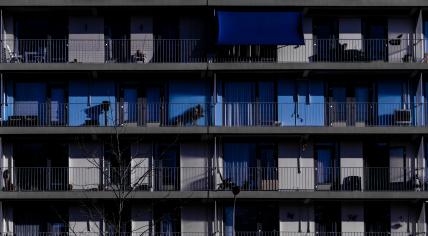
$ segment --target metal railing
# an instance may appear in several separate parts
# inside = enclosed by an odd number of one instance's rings
[[[410,104],[397,103],[353,102],[298,103],[256,102],[247,103],[235,102],[230,102],[214,104],[204,103],[148,103],[150,104],[121,102],[111,103],[106,101],[99,103],[64,103],[52,102],[48,103],[28,102],[22,102],[6,103],[2,105],[2,120],[1,125],[5,127],[45,127],[66,126],[70,127],[79,126],[137,126],[160,127],[207,126],[241,127],[262,126],[284,127],[291,126],[320,126],[343,127],[349,126],[360,127],[405,126],[419,127],[428,126],[428,107],[426,103]]]
[[[422,191],[426,189],[425,184],[425,171],[422,169],[416,171],[411,168],[393,167],[322,167],[324,168],[302,167],[298,168],[294,167],[249,167],[245,168],[239,167],[224,167],[219,170],[223,177],[217,186],[217,190],[230,190],[234,186],[239,186],[241,190],[246,191]]]
[[[248,45],[218,46],[214,53],[208,53],[206,45],[200,39],[147,39],[143,40],[125,39],[87,40],[81,39],[29,39],[3,40],[0,47],[2,63],[195,63],[200,62],[223,63],[307,63],[328,62],[377,62],[400,63],[427,63],[427,57],[423,39],[394,38],[396,39],[306,39],[303,45]]]
[[[301,167],[225,167],[219,168],[197,167],[140,167],[136,168],[126,167],[121,168],[117,167],[104,168],[94,167],[15,167],[11,168],[3,168],[2,190],[7,191],[114,191],[204,191],[210,190],[215,191],[229,191],[236,185],[243,191],[364,191],[368,192],[381,191],[427,191],[428,181],[425,174],[425,169],[417,169],[397,167]]]
[[[3,109],[2,126],[24,127],[33,126],[35,127],[76,126],[149,126],[153,127],[160,126],[205,126],[209,125],[210,113],[210,108],[209,104],[203,103],[152,103],[148,104],[121,102],[111,103],[105,100],[104,102],[88,104],[89,103],[64,103],[52,102],[48,103],[28,102],[16,102],[3,104]]]
[[[268,46],[264,45],[245,45],[223,46],[218,48],[215,56],[212,62],[227,63],[231,62],[244,63],[291,63],[344,62],[377,62],[400,63],[427,63],[424,48],[424,40],[420,39],[406,39],[401,39],[305,39],[303,45],[272,45]]]
[[[233,232],[225,230],[224,232],[154,232],[147,231],[143,232],[124,232],[120,233],[102,232],[21,232],[16,232],[2,233],[2,235],[7,236],[104,236],[173,236],[212,236],[216,235],[225,236],[294,236],[420,236],[425,235],[425,232],[296,232],[274,231],[237,231]]]
[[[355,102],[347,102],[301,103],[253,102],[249,103],[241,102],[225,102],[216,106],[221,106],[222,122],[222,126],[331,126],[335,127],[348,126],[366,127],[367,126],[424,126],[428,125],[428,107],[426,103],[411,104],[397,103]]]
[[[15,40],[2,40],[0,49],[2,50],[1,62],[4,63],[184,63],[205,62],[206,58],[202,42],[198,39],[155,39],[141,40],[119,39],[93,40],[67,39],[19,39]]]
[[[236,231],[233,235],[240,236],[414,236],[419,235],[421,236],[426,234],[423,232],[412,233],[406,232],[293,232],[275,231],[265,232],[267,231],[251,232]],[[232,232],[229,233],[231,234],[224,233],[222,234],[226,236],[228,235],[233,236]]]

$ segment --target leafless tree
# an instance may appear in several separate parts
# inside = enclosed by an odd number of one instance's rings
[[[99,185],[97,190],[111,192],[113,197],[111,201],[107,201],[108,205],[103,206],[90,200],[88,193],[88,198],[81,202],[81,206],[88,215],[88,218],[101,218],[105,223],[104,227],[97,226],[99,231],[106,231],[110,233],[119,234],[126,232],[130,232],[125,222],[128,218],[129,211],[131,208],[132,201],[137,191],[148,190],[151,186],[151,179],[157,170],[151,166],[150,160],[152,156],[152,150],[139,150],[130,156],[132,144],[138,145],[144,140],[141,136],[137,138],[129,138],[123,135],[129,127],[125,125],[120,125],[116,126],[111,126],[112,134],[104,137],[103,142],[105,148],[109,150],[109,158],[110,163],[115,163],[108,167],[100,156],[103,156],[87,147],[85,139],[75,138],[81,153],[85,156],[85,160],[92,166],[90,169],[98,170],[100,174],[99,177]],[[161,160],[169,149],[177,144],[180,135],[177,135],[166,147],[162,152],[157,154],[157,161]],[[151,226],[147,225],[142,227],[132,229],[131,233],[135,233],[136,235],[143,234],[151,230]],[[87,186],[81,186],[86,194],[95,189],[93,183],[87,183]],[[69,226],[70,232],[74,232],[73,226]]]

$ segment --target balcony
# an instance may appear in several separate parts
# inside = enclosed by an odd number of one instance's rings
[[[364,62],[404,63],[426,63],[426,59],[423,50],[423,40],[397,39],[318,39],[310,40],[306,39],[304,45],[278,45],[274,46],[254,45],[243,45],[227,46],[220,48],[213,62],[225,63],[229,62],[246,63],[316,63],[320,62],[324,63],[333,62],[359,63]]]
[[[152,168],[146,167],[124,168],[74,167],[15,167],[11,168],[3,168],[2,191],[31,192],[60,191],[209,191],[229,191],[235,186],[239,186],[242,191],[270,191],[307,192],[324,191],[347,192],[383,192],[387,191],[400,192],[413,192],[428,191],[428,182],[425,175],[425,169],[417,169],[398,167],[325,167],[321,168],[305,167],[259,167],[219,168],[197,167],[156,167]]]
[[[49,236],[97,236],[101,235],[112,236],[203,236],[218,235],[233,236],[231,235],[240,236],[407,236],[411,235],[416,236],[421,235],[425,235],[425,232],[412,233],[406,232],[297,232],[275,231],[246,231],[226,232],[152,232],[148,231],[140,232],[124,232],[120,233],[116,232],[31,232],[27,232],[25,231],[21,233],[15,233],[13,234],[17,236],[26,235]],[[5,233],[5,235],[11,235],[12,233]]]
[[[262,103],[258,102],[246,103],[219,103],[215,104],[201,103],[153,103],[149,104],[135,103],[111,103],[107,101],[99,103],[88,104],[78,103],[59,103],[17,102],[3,104],[2,127],[83,127],[87,126],[96,127],[138,126],[147,127],[202,127],[211,126],[234,127],[377,127],[426,127],[428,123],[428,107],[426,103],[411,104],[393,103],[368,103],[346,102],[306,103]]]
[[[407,236],[411,235],[416,236],[421,235],[425,235],[425,232],[412,233],[406,232],[297,232],[275,231],[246,231],[226,232],[153,232],[149,231],[139,232],[124,232],[120,233],[116,232],[32,232],[34,231],[28,232],[24,231],[21,233],[14,233],[14,235],[19,236],[23,235],[52,236],[97,236],[101,235],[112,236],[177,236],[202,236],[219,235],[232,236],[232,235],[239,236]],[[5,233],[5,235],[10,235],[13,233]]]
[[[164,39],[142,40],[77,40],[57,39],[45,40],[21,39],[20,40],[4,41],[2,43],[3,56],[1,62],[4,63],[139,63],[143,64],[152,63],[194,63],[206,61],[201,41],[197,39]]]
[[[364,63],[371,62],[394,63],[428,63],[424,49],[424,40],[418,39],[397,39],[306,39],[304,45],[248,45],[216,46],[213,52],[208,52],[206,43],[199,39],[159,39],[137,40],[122,39],[98,40],[38,39],[3,40],[1,49],[1,63],[93,63],[97,64],[104,63],[139,63],[143,64],[154,63],[279,63]]]

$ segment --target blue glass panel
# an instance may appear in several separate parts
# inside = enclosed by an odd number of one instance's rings
[[[209,117],[209,107],[207,107],[207,96],[206,87],[203,81],[171,81],[169,85],[169,98],[168,117],[171,124],[184,125],[184,126],[191,125],[195,125],[202,126],[207,125],[207,121]],[[196,109],[199,112],[195,112]]]
[[[224,98],[225,104],[224,109],[225,125],[232,126],[250,126],[255,124],[255,88],[255,84],[250,82],[226,82],[224,86]]]

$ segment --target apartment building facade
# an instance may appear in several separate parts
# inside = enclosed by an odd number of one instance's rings
[[[428,146],[428,3],[421,0],[326,1],[168,0],[163,1],[105,0],[37,0],[33,1],[3,0],[0,4],[0,150],[2,179],[0,183],[0,229],[3,234],[18,235],[212,235],[315,236],[340,235],[347,236],[426,235],[428,188],[427,166]]]

